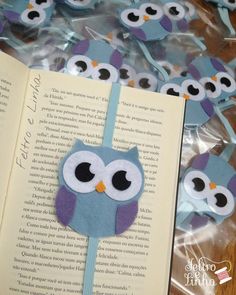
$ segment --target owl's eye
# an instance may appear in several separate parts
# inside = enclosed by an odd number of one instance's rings
[[[40,7],[41,9],[45,9],[53,5],[53,0],[30,0],[30,4],[32,4],[34,8],[35,7]]]
[[[22,22],[26,23],[26,24],[34,26],[35,25],[40,25],[46,18],[46,14],[44,10],[35,8],[36,9],[27,9],[21,14],[21,18]]]
[[[126,85],[128,85],[131,80],[132,82],[135,78],[136,74],[134,69],[130,66],[126,64],[123,64],[119,71],[120,75],[120,80],[121,84]]]
[[[84,77],[90,77],[93,69],[91,61],[92,60],[87,57],[82,55],[75,55],[68,60],[67,65],[67,69],[70,74],[74,75],[78,75]]]
[[[91,0],[68,0],[66,1],[74,7],[82,7],[86,6],[90,4]]]
[[[209,185],[210,181],[206,174],[200,171],[195,170],[188,173],[187,173],[183,181],[184,187],[189,196],[196,199],[205,199],[207,196],[210,189],[209,190]]]
[[[67,185],[74,191],[82,193],[86,193],[94,191],[96,186],[101,180],[101,175],[103,174],[105,167],[103,162],[100,157],[99,157],[94,153],[87,151],[79,151],[69,156],[65,162],[63,166],[63,177]]]
[[[157,83],[157,79],[154,75],[147,73],[139,73],[136,78],[136,82],[137,88],[138,88],[151,91],[156,91],[158,85]]]
[[[224,91],[230,93],[235,91],[236,89],[236,83],[232,76],[225,72],[220,72],[216,74],[217,80],[218,81],[220,82],[221,88]]]
[[[188,73],[187,71],[183,71],[179,74],[183,77],[186,77]]]
[[[184,5],[186,8],[187,14],[191,17],[195,15],[196,11],[194,5],[188,1],[186,1],[185,0]]]
[[[192,80],[188,79],[190,80],[185,80],[182,84],[183,92],[189,96],[189,99],[196,101],[200,101],[204,99],[206,97],[206,93],[202,85],[198,82],[194,80]]]
[[[150,19],[152,20],[156,20],[160,19],[163,15],[163,12],[160,6],[157,5],[152,3],[145,3],[140,6],[140,11],[142,12],[144,20],[146,19],[146,20]]]
[[[183,6],[175,2],[171,2],[164,5],[164,11],[169,18],[175,20],[180,20],[184,18],[185,14],[185,10]]]
[[[181,94],[181,87],[179,85],[172,83],[168,83],[164,85],[163,85],[160,91],[162,93],[169,94],[167,95],[180,96]]]
[[[100,63],[94,70],[92,73],[92,78],[96,80],[99,80],[107,82],[115,82],[117,81],[119,77],[118,70],[113,66],[109,64],[104,63]]]
[[[140,190],[143,184],[143,177],[138,167],[134,164],[126,160],[115,160],[107,165],[104,179],[104,183],[106,187],[106,194],[111,198],[118,201],[126,201],[136,196]]]
[[[137,9],[127,9],[123,11],[122,12],[120,17],[123,22],[123,23],[129,27],[137,27],[142,26],[142,25],[144,22],[144,20],[141,14],[141,11]]]
[[[232,8],[236,9],[236,1],[234,0],[223,0],[224,3],[227,3],[225,4]]]
[[[217,186],[216,189],[211,190],[211,194],[209,195],[207,199],[209,207],[211,208],[213,212],[217,213],[218,215],[225,216],[230,214],[233,212],[235,205],[235,203],[234,198],[231,192],[226,188],[222,186]]]
[[[221,89],[219,83],[215,82],[215,81],[208,77],[204,77],[199,81],[204,88],[206,92],[208,98],[212,98],[213,99],[219,97],[221,93]]]

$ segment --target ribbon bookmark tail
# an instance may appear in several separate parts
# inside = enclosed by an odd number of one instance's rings
[[[223,22],[227,27],[229,31],[231,36],[235,36],[236,34],[235,30],[232,24],[229,16],[229,12],[227,8],[224,8],[220,7],[219,6],[218,11],[220,15],[221,19]]]
[[[96,261],[97,251],[99,240],[100,239],[89,237],[88,242],[88,246],[86,263],[85,267],[83,291],[83,295],[92,295],[93,293],[93,286],[95,267]]]

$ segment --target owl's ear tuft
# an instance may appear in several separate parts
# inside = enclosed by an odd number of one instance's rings
[[[85,145],[83,141],[79,139],[77,139],[73,147],[77,149],[80,147],[84,147]]]
[[[128,151],[128,154],[134,158],[139,158],[139,154],[137,146],[134,147]]]

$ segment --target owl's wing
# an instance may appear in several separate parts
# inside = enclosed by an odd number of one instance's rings
[[[55,203],[56,213],[57,216],[59,221],[64,225],[67,226],[73,216],[74,211],[76,203],[76,198],[75,194],[67,190],[65,186],[62,186],[59,190],[57,194]]]
[[[19,21],[20,15],[19,13],[9,10],[5,10],[3,13],[6,18],[11,22],[15,22],[14,23]]]
[[[117,235],[122,233],[128,229],[133,223],[135,219],[138,212],[138,203],[137,201],[133,201],[132,203],[122,206],[119,206],[116,213],[116,225],[115,232]]]

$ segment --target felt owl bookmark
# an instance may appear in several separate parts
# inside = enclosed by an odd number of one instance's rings
[[[97,250],[99,238],[115,236],[123,233],[132,225],[136,217],[138,210],[138,201],[142,194],[144,187],[144,174],[142,166],[139,160],[138,149],[135,147],[126,152],[116,150],[112,148],[112,141],[120,93],[120,84],[113,83],[104,129],[103,142],[102,146],[92,146],[84,144],[82,141],[78,140],[67,155],[62,160],[59,172],[59,183],[60,187],[57,194],[55,205],[57,218],[62,225],[68,226],[75,231],[88,237],[88,245],[83,287],[83,295],[92,295],[93,289],[93,283]]]

